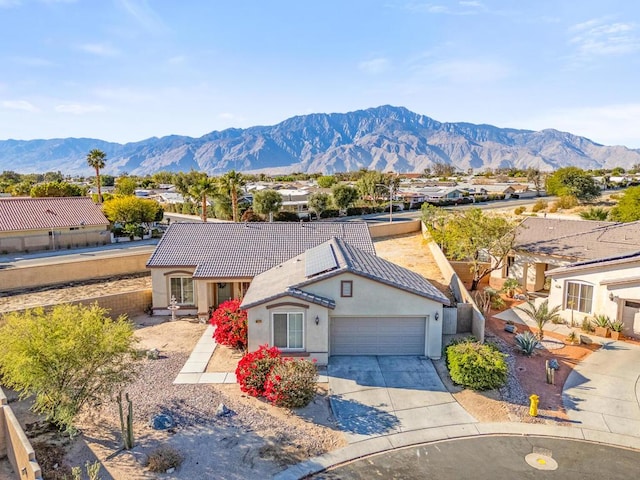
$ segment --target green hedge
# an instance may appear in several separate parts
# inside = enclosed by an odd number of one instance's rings
[[[493,346],[470,341],[464,341],[447,347],[446,352],[447,364],[451,378],[456,383],[475,390],[484,390],[498,388],[506,383],[508,367],[503,354]]]

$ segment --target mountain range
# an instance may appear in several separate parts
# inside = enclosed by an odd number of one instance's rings
[[[188,171],[192,169],[220,175],[232,169],[244,172],[258,173],[319,172],[328,173],[357,170],[361,168],[400,172],[420,172],[437,162],[450,164],[461,170],[510,167],[525,168],[532,166],[546,171],[572,165],[585,169],[622,167],[627,168],[640,163],[640,149],[632,149],[622,146],[604,146],[586,138],[552,129],[534,131],[464,123],[440,122],[402,107],[385,106],[345,113],[315,114],[293,117],[276,125],[214,131],[199,138],[174,135],[121,144],[86,138],[72,138],[41,140],[0,140],[0,170],[12,170],[22,173],[55,171],[59,170],[66,174],[88,174],[91,170],[86,163],[86,154],[92,149],[100,149],[108,155],[104,173],[150,174],[159,171]]]

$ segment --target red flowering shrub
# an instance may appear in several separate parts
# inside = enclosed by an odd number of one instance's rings
[[[252,396],[263,396],[266,380],[273,367],[282,361],[280,355],[280,350],[276,347],[270,347],[267,345],[261,345],[257,351],[246,353],[238,363],[236,370],[236,377],[242,391]]]
[[[237,350],[246,350],[248,341],[247,332],[247,312],[240,309],[241,299],[233,299],[224,302],[214,311],[209,321],[215,328],[213,337],[218,344],[224,345]]]
[[[316,384],[318,376],[316,367],[314,363],[306,360],[296,360],[288,358],[273,366],[266,380],[264,388],[264,396],[276,406],[291,408],[299,408],[308,405],[314,398],[316,391]]]

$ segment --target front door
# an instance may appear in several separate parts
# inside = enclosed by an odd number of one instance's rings
[[[222,303],[232,298],[232,283],[228,282],[223,283],[216,283],[217,296],[217,300],[216,307]]]

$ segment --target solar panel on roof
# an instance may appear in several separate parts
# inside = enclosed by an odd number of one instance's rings
[[[331,270],[336,269],[338,265],[332,246],[328,243],[324,243],[313,248],[309,249],[305,252],[305,276],[310,277]]]

